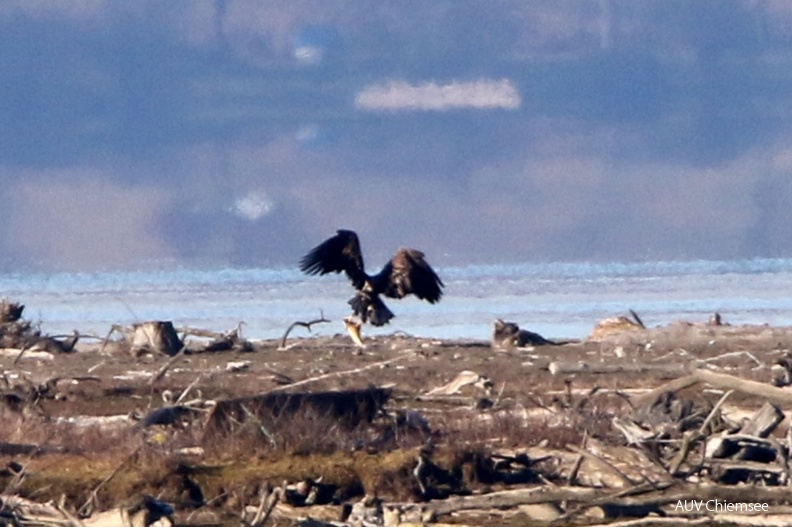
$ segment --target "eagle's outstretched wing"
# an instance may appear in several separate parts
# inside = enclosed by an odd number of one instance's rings
[[[304,273],[314,275],[334,272],[338,273],[345,272],[356,289],[362,288],[366,279],[363,259],[358,238],[355,232],[347,230],[338,230],[336,235],[326,240],[314,248],[300,260],[299,267]]]
[[[434,303],[440,300],[444,284],[424,258],[424,254],[420,251],[412,249],[400,249],[391,260],[372,280],[374,284],[376,292],[380,293],[392,298],[400,298],[412,294],[423,300]]]

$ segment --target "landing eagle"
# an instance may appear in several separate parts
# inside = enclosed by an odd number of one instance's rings
[[[399,299],[412,294],[433,304],[439,301],[442,295],[443,282],[425,260],[423,252],[405,247],[399,250],[377,275],[369,275],[365,272],[363,259],[357,234],[349,230],[338,230],[336,235],[326,240],[314,248],[300,260],[299,268],[305,273],[312,275],[345,272],[358,293],[348,302],[354,313],[364,322],[368,321],[375,326],[386,325],[394,315],[382,301],[380,295]]]

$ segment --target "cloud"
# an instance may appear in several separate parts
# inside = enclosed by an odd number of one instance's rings
[[[200,2],[0,0],[0,20],[7,29],[0,54],[9,59],[1,99],[11,102],[0,120],[0,145],[10,169],[0,172],[7,221],[0,228],[0,257],[46,262],[50,268],[125,264],[125,257],[233,257],[242,263],[256,263],[261,253],[274,260],[304,249],[306,233],[317,239],[344,225],[382,244],[383,258],[399,243],[439,249],[460,259],[516,259],[750,255],[792,251],[789,175],[792,171],[792,140],[783,141],[792,79],[785,37],[792,10],[784,0],[741,0],[721,5],[635,2],[624,0],[538,0],[529,3],[415,2],[398,5],[367,0],[339,5],[308,0],[229,0]],[[403,112],[400,119],[370,119],[377,112]],[[26,167],[98,167],[84,170],[42,170]]]
[[[506,79],[498,80],[482,79],[470,82],[457,82],[441,85],[432,82],[419,85],[412,85],[404,81],[391,80],[384,84],[368,86],[358,93],[355,100],[356,107],[365,110],[398,110],[443,111],[463,108],[482,109],[517,109],[521,103],[519,92],[512,82]]]
[[[132,267],[143,262],[171,258],[173,254],[168,242],[157,232],[156,221],[162,211],[167,210],[169,201],[162,191],[152,186],[132,186],[109,181],[110,174],[95,170],[81,170],[74,169],[28,173],[7,191],[13,204],[6,212],[8,220],[5,229],[0,235],[5,238],[6,250],[15,255],[16,260],[58,270],[77,270]]]
[[[252,221],[258,220],[271,213],[275,204],[264,191],[252,191],[236,199],[230,211],[238,217]]]
[[[36,19],[54,19],[64,17],[69,20],[80,21],[95,20],[103,15],[107,7],[107,0],[72,0],[65,2],[54,2],[47,0],[6,0],[0,4],[0,14],[11,13],[21,13]]]

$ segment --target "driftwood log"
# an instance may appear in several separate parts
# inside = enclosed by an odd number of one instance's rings
[[[772,432],[784,419],[784,414],[778,406],[766,402],[757,413],[754,414],[745,425],[744,424],[740,431],[742,434],[764,438],[768,437]]]
[[[670,376],[677,376],[686,374],[689,370],[687,366],[683,365],[673,365],[641,363],[630,363],[616,364],[600,362],[583,362],[567,363],[555,361],[548,364],[548,369],[552,375],[585,373],[596,374],[633,373],[641,373],[656,372],[666,374]]]
[[[604,319],[597,323],[588,337],[588,340],[595,341],[603,340],[611,336],[630,331],[642,330],[646,329],[645,325],[635,311],[629,310],[632,319],[622,316],[618,316]]]
[[[733,376],[701,369],[697,369],[689,375],[675,379],[648,392],[631,398],[632,405],[636,407],[653,404],[661,395],[667,392],[675,392],[695,385],[699,383],[706,383],[725,390],[732,390],[756,396],[781,404],[792,404],[792,391],[755,381],[743,379]]]
[[[171,321],[148,321],[150,322],[137,323],[133,324],[130,329],[127,336],[133,354],[147,353],[161,353],[170,356],[174,356],[182,350],[184,344],[178,335]]]
[[[197,328],[183,327],[178,330],[184,337],[193,336],[213,339],[204,345],[196,345],[190,342],[188,353],[236,351],[249,352],[254,351],[253,344],[241,336],[241,329],[244,322],[240,321],[235,328],[226,332],[218,332]]]
[[[30,339],[29,343],[25,348],[32,351],[41,351],[54,354],[67,353],[71,353],[75,351],[75,347],[80,338],[80,334],[75,330],[71,336],[64,338],[59,338],[52,336],[39,337],[34,339]]]

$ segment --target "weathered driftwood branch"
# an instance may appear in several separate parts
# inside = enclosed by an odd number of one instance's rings
[[[87,501],[79,508],[78,513],[83,516],[88,516],[93,512],[99,490],[113,479],[127,464],[129,462],[137,456],[142,447],[138,447],[126,458],[105,478],[93,489]]]
[[[285,490],[284,487],[279,487],[270,491],[266,485],[260,495],[260,504],[252,521],[248,523],[244,519],[244,511],[243,514],[243,524],[249,525],[249,527],[263,527],[275,508],[279,501],[282,501],[285,494]]]
[[[38,503],[20,496],[12,495],[2,495],[0,498],[0,510],[11,513],[3,518],[5,520],[10,520],[9,525],[47,525],[51,523],[57,524],[64,520],[62,513],[53,505],[49,503]]]
[[[437,516],[455,513],[463,510],[480,509],[484,510],[512,508],[522,505],[546,503],[558,503],[566,501],[573,503],[581,503],[581,509],[606,503],[634,500],[631,496],[651,493],[651,497],[664,495],[663,491],[674,484],[670,482],[650,484],[640,484],[615,493],[607,489],[587,487],[555,486],[548,486],[525,488],[491,492],[487,494],[464,496],[456,496],[441,500],[431,502],[421,505],[425,510],[434,512]],[[690,496],[695,496],[695,489],[690,491]]]
[[[728,485],[694,484],[682,482],[660,482],[651,484],[640,484],[616,493],[605,489],[573,487],[550,487],[546,486],[498,491],[480,495],[457,496],[420,505],[424,510],[433,512],[439,516],[474,509],[499,509],[514,508],[520,505],[568,501],[579,505],[574,510],[558,519],[570,518],[591,507],[607,505],[618,507],[643,507],[650,508],[676,503],[681,500],[700,500],[717,499],[735,502],[746,502],[746,491],[744,487]],[[750,501],[772,504],[784,503],[788,500],[789,492],[787,487],[766,487],[752,486],[751,490]],[[775,467],[763,467],[772,471]]]
[[[625,474],[614,465],[602,457],[595,454],[584,449],[568,443],[565,448],[595,462],[608,469],[618,476],[627,486],[635,486],[636,482],[633,481]]]
[[[760,397],[781,404],[792,404],[792,391],[787,390],[767,384],[701,369],[703,370],[696,370],[689,375],[681,377],[643,394],[631,398],[631,402],[634,407],[653,404],[662,393],[669,392],[675,392],[703,382],[725,390],[732,390]]]
[[[704,437],[702,433],[698,431],[690,430],[685,433],[683,437],[683,441],[676,455],[671,462],[668,471],[671,476],[676,477],[679,473],[679,469],[686,460],[691,451],[698,441]]]
[[[218,332],[199,328],[185,327],[176,328],[178,332],[185,336],[193,336],[214,339],[221,339],[234,334],[235,331],[238,331],[239,326],[229,332]]]
[[[783,412],[775,405],[766,402],[749,420],[740,430],[740,434],[764,438],[768,437],[783,420],[785,416]]]
[[[606,523],[608,527],[662,527],[666,526],[671,527],[685,527],[708,526],[713,525],[713,520],[711,517],[695,518],[682,518],[674,516],[670,517],[664,517],[651,516],[643,518],[639,518],[610,523]]]
[[[179,328],[183,340],[190,336],[212,339],[211,342],[196,346],[191,346],[192,353],[205,352],[214,352],[234,350],[246,351],[253,351],[253,345],[241,336],[241,329],[245,321],[240,321],[235,328],[225,332],[217,332],[203,329],[186,327]]]
[[[781,404],[788,404],[792,403],[792,391],[779,388],[763,383],[751,380],[742,379],[734,376],[712,372],[705,370],[696,370],[693,375],[701,382],[705,382],[713,386],[724,389],[732,389],[740,392],[758,396]]]
[[[746,357],[755,363],[757,367],[761,367],[765,365],[762,362],[758,360],[756,356],[749,352],[745,351],[738,351],[721,354],[717,356],[704,359],[698,359],[698,363],[702,364],[706,364],[723,360],[730,359],[736,357]]]
[[[585,502],[603,495],[603,490],[594,488],[572,487],[547,487],[543,486],[491,492],[487,494],[451,497],[444,500],[440,500],[427,503],[424,507],[438,515],[450,514],[462,510],[478,509],[511,508],[524,504],[531,504],[566,501]]]
[[[176,405],[180,404],[186,397],[190,390],[198,384],[202,378],[202,375],[198,375],[195,380],[189,384],[176,400],[173,404]]]
[[[682,443],[677,453],[672,460],[669,466],[668,471],[670,475],[675,477],[679,475],[679,469],[686,460],[691,451],[698,442],[706,437],[705,433],[709,424],[717,414],[719,410],[725,402],[734,391],[729,390],[720,398],[704,420],[698,430],[690,430],[684,433]]]
[[[559,525],[589,508],[597,506],[611,506],[615,508],[638,508],[646,510],[663,506],[672,506],[680,501],[691,500],[702,502],[716,499],[736,503],[764,503],[775,506],[770,508],[769,513],[755,516],[743,513],[730,514],[726,513],[713,514],[709,511],[693,511],[692,515],[708,514],[706,525],[711,525],[714,517],[731,518],[726,524],[774,526],[789,525],[789,510],[778,505],[788,502],[789,492],[788,487],[780,486],[775,487],[751,486],[749,494],[744,486],[680,483],[658,483],[654,489],[647,485],[643,485],[615,494],[604,492],[599,496],[589,500],[579,500],[579,506],[558,518]],[[644,521],[664,519],[650,516],[646,518],[630,520],[620,523],[608,523],[609,527],[616,525],[634,525],[647,526],[655,524]],[[683,515],[665,519],[673,519],[678,523],[665,523],[665,525],[688,525],[690,520]],[[778,518],[784,521],[774,521],[774,511],[778,511]],[[760,521],[753,522],[752,518]]]
[[[687,375],[668,382],[644,394],[636,395],[628,399],[633,408],[649,407],[662,395],[667,392],[677,392],[692,386],[700,382],[698,378],[694,375]]]
[[[457,396],[453,395],[447,396],[423,395],[406,395],[394,397],[395,400],[400,400],[430,403],[445,404],[451,406],[455,406],[470,407],[475,398],[470,396]]]
[[[664,492],[658,492],[646,493],[640,496],[626,497],[616,499],[612,502],[625,506],[646,505],[662,505],[691,499],[700,500],[717,499],[735,502],[743,502],[747,501],[771,504],[787,503],[789,496],[789,488],[784,486],[762,486],[756,485],[750,487],[750,493],[747,493],[745,486],[735,485],[680,483],[675,489]]]
[[[759,366],[763,366],[756,357],[747,352],[734,352],[707,359],[692,361],[688,364],[630,363],[617,364],[600,362],[588,362],[582,361],[571,363],[556,361],[551,362],[548,366],[549,371],[554,375],[565,374],[585,373],[600,374],[657,372],[675,375],[684,375],[696,371],[707,371],[705,370],[696,370],[696,366],[700,366],[704,364],[737,356],[746,356],[754,361]]]
[[[724,393],[702,423],[698,430],[699,434],[703,434],[706,432],[707,428],[725,402],[734,392],[734,390],[729,390]]]
[[[44,360],[48,361],[54,358],[51,353],[44,351],[35,351],[28,348],[0,348],[0,356],[7,357],[14,357],[14,364],[17,364],[21,359]]]
[[[584,362],[566,363],[555,361],[548,364],[548,369],[552,375],[584,373],[598,374],[631,373],[658,372],[673,375],[683,375],[689,371],[685,365],[663,365],[644,363],[616,364]]]
[[[268,392],[276,392],[297,387],[303,385],[319,381],[328,378],[359,373],[371,369],[380,367],[403,359],[411,355],[404,354],[390,359],[370,364],[362,367],[336,372],[331,372],[299,381],[286,385],[273,388]]]
[[[306,327],[310,331],[312,325],[320,323],[328,323],[331,321],[324,317],[323,311],[320,311],[320,318],[308,322],[300,321],[296,321],[291,324],[287,329],[282,338],[281,343],[281,348],[285,348],[287,337],[294,327],[299,326]]]
[[[163,377],[168,370],[176,361],[182,357],[186,350],[186,345],[182,345],[181,349],[173,356],[169,359],[167,363],[152,377],[149,384],[153,386],[157,382]]]
[[[457,394],[464,387],[472,385],[487,392],[491,391],[493,384],[488,378],[474,371],[469,370],[465,370],[454,376],[456,377],[446,384],[428,391],[425,395],[431,396],[436,395],[445,395],[445,396]]]
[[[574,486],[578,474],[584,460],[586,456],[579,454],[574,463],[568,475],[567,480],[567,486]]]

